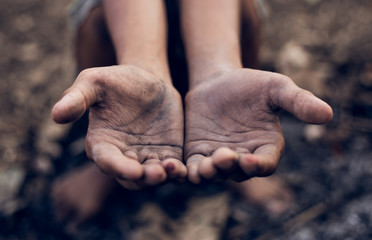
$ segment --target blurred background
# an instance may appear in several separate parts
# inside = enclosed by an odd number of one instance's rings
[[[334,120],[326,126],[314,126],[301,123],[286,113],[281,113],[281,121],[286,141],[286,151],[276,175],[283,180],[292,194],[293,199],[289,207],[279,215],[274,215],[247,201],[231,189],[221,184],[209,184],[196,187],[168,185],[139,192],[120,191],[110,198],[99,215],[73,230],[56,221],[50,194],[54,181],[65,172],[86,161],[84,151],[85,119],[73,125],[59,126],[53,123],[50,116],[50,109],[65,89],[73,82],[76,73],[68,21],[68,0],[1,0],[0,6],[0,239],[249,239],[292,239],[296,240],[327,239],[372,239],[372,18],[372,2],[368,0],[349,1],[345,0],[265,0],[259,5],[263,26],[263,43],[260,56],[262,69],[280,72],[289,76],[299,85],[313,92],[331,105],[334,111]]]

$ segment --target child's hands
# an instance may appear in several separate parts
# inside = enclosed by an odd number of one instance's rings
[[[255,176],[267,176],[274,172],[284,151],[284,140],[281,130],[278,114],[280,108],[289,111],[302,121],[309,123],[322,124],[329,122],[332,118],[332,109],[324,102],[309,92],[299,88],[288,78],[282,75],[274,73],[248,69],[238,69],[240,70],[227,71],[205,81],[203,80],[190,91],[186,98],[186,125],[185,156],[187,164],[189,180],[194,183],[198,183],[203,179],[227,178],[239,181],[245,180]]]
[[[110,67],[94,68],[83,71],[77,78],[72,87],[67,90],[60,101],[54,107],[52,113],[53,119],[58,123],[66,123],[74,121],[80,118],[88,108],[90,109],[89,126],[86,138],[86,150],[88,157],[92,160],[105,172],[115,177],[126,188],[140,188],[147,185],[155,185],[163,182],[168,178],[181,181],[186,175],[186,168],[182,162],[183,138],[183,115],[181,99],[176,90],[169,84],[138,68],[130,66],[112,66]]]

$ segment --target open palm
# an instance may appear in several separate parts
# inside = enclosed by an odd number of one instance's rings
[[[79,118],[89,107],[89,125],[86,140],[86,150],[88,157],[92,160],[105,172],[113,176],[124,186],[128,188],[140,188],[147,185],[153,185],[163,182],[166,178],[181,179],[186,176],[186,168],[182,162],[183,138],[183,112],[180,97],[176,90],[170,85],[142,70],[131,66],[112,66],[85,70],[77,78],[75,82],[53,109],[53,117],[56,122],[61,123],[71,122]]]
[[[275,170],[284,151],[284,141],[278,116],[279,109],[284,109],[290,112],[303,121],[310,123],[322,124],[330,121],[332,117],[332,110],[328,105],[309,92],[299,88],[288,78],[282,75],[274,73],[248,69],[239,69],[225,72],[198,85],[191,89],[186,98],[186,124],[185,157],[188,169],[188,175],[191,182],[197,183],[204,179],[226,178],[241,181],[256,176],[268,176]]]

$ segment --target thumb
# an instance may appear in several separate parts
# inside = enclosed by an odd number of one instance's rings
[[[54,106],[52,110],[52,117],[55,122],[62,124],[72,122],[77,120],[82,117],[86,110],[93,104],[98,102],[98,86],[89,83],[95,81],[85,81],[86,77],[82,79],[79,75],[74,84],[67,90],[65,92],[62,97]]]
[[[289,82],[286,86],[280,89],[277,96],[276,105],[285,110],[291,113],[295,116],[300,120],[307,123],[316,124],[323,124],[327,123],[331,121],[333,117],[333,112],[331,107],[326,103],[320,99],[315,96],[310,92],[300,88],[293,83],[294,82]]]

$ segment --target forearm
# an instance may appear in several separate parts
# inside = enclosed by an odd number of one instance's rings
[[[240,47],[240,0],[181,0],[181,8],[182,28],[186,50],[190,77],[190,85],[191,87],[199,83],[200,79],[204,79],[212,74],[231,68],[238,68],[242,66],[241,62]]]
[[[149,1],[141,0],[104,0],[103,3],[106,19],[111,37],[115,48],[118,64],[130,64],[145,69],[160,78],[165,79],[170,81],[170,77],[167,60],[167,33],[165,7],[162,0],[153,0]]]

